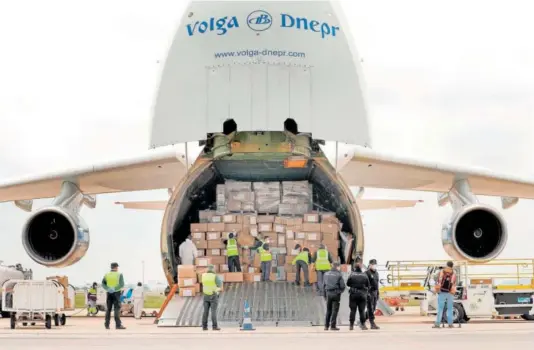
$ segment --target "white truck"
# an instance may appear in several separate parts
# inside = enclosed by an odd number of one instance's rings
[[[31,269],[24,269],[21,264],[11,265],[3,265],[1,260],[0,262],[0,288],[7,280],[31,280],[33,276],[33,273]],[[0,311],[1,317],[9,317],[9,312],[3,312],[1,308],[2,303],[1,302],[1,292],[0,294]]]

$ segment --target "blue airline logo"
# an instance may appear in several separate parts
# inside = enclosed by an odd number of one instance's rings
[[[280,28],[290,29],[317,33],[323,39],[330,37],[335,37],[340,31],[340,27],[332,25],[328,23],[304,17],[297,17],[290,14],[281,13],[278,22]],[[204,35],[210,32],[214,32],[220,36],[227,35],[230,30],[235,28],[239,28],[240,26],[237,16],[227,16],[218,18],[212,17],[205,20],[186,25],[188,36],[200,35]],[[247,26],[253,31],[260,32],[267,30],[273,26],[274,20],[271,14],[263,10],[257,10],[252,12],[247,16],[246,21]]]
[[[250,29],[257,31],[262,31],[266,30],[270,28],[273,22],[272,16],[268,12],[260,10],[257,10],[248,15],[247,19],[247,23]]]

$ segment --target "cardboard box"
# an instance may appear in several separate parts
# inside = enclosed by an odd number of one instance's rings
[[[221,249],[208,249],[207,251],[207,255],[210,256],[221,256],[222,254]]]
[[[221,232],[208,232],[206,236],[208,241],[213,240],[220,240],[221,238]]]
[[[254,215],[244,215],[243,218],[243,222],[242,220],[243,226],[247,226],[256,225],[257,223],[257,217]]]
[[[287,272],[286,270],[286,280],[289,282],[295,282],[296,278],[296,273],[292,272]]]
[[[300,240],[305,240],[306,238],[306,232],[296,232],[295,235],[295,239]]]
[[[222,216],[216,215],[212,216],[212,217],[210,221],[212,223],[222,223]],[[209,231],[209,228],[208,229]]]
[[[223,216],[223,221],[225,224],[232,223],[236,223],[236,215],[230,214],[228,214]]]
[[[339,236],[336,232],[336,234],[328,233],[322,233],[322,240],[325,241],[338,241]]]
[[[258,268],[262,267],[261,266],[260,254],[255,254],[254,256],[253,267]]]
[[[317,223],[304,223],[302,226],[302,231],[307,232],[321,232],[321,224]]]
[[[204,232],[192,232],[191,234],[193,239],[204,240],[206,239],[206,233]]]
[[[274,231],[278,233],[285,233],[286,229],[286,226],[282,224],[274,224]]]
[[[213,264],[212,258],[210,257],[203,257],[201,258],[196,258],[195,264],[199,267],[206,267],[211,264]],[[197,271],[198,273],[198,268]]]
[[[210,258],[212,262],[212,264],[217,265],[222,265],[226,264],[226,257],[224,256],[211,256]]]
[[[179,288],[179,295],[182,297],[194,297],[196,294],[196,289],[193,285],[192,287],[187,287]]]
[[[207,248],[210,249],[223,249],[226,247],[223,242],[222,240],[211,240],[207,241]],[[211,234],[213,234],[212,232]]]
[[[197,278],[196,273],[194,277],[186,278],[181,278],[183,277],[178,278],[178,286],[181,287],[194,287],[194,286],[197,282]]]
[[[296,226],[301,227],[303,223],[303,218],[297,217],[293,218],[286,218],[285,220],[286,226]]]
[[[245,270],[247,274],[248,273],[251,274],[255,273],[259,273],[261,269],[253,267],[249,267]]]
[[[217,275],[221,280],[224,283],[226,280],[226,273],[218,273]]]
[[[271,232],[272,230],[272,224],[270,223],[259,223],[258,226],[258,231],[261,232]]]
[[[190,230],[192,233],[197,232],[206,232],[208,229],[208,224],[204,223],[192,223],[190,226]]]
[[[259,273],[248,273],[244,274],[244,281],[247,282],[260,282],[261,280],[261,274]]]
[[[207,249],[208,247],[208,242],[205,240],[193,240],[194,245],[198,248],[196,249]]]
[[[208,224],[207,225],[207,232],[221,232],[225,231],[225,224],[223,223],[210,223]]]
[[[321,230],[319,230],[323,233],[338,234],[340,229],[338,224],[330,223],[324,223],[324,222],[320,224],[321,226]]]
[[[316,232],[314,233],[309,232],[307,233],[306,234],[306,240],[315,241],[320,241],[321,239],[321,234]],[[209,246],[209,243],[208,244]]]
[[[335,215],[335,213],[322,213],[321,216],[321,223],[328,223],[335,224],[339,224],[339,220],[338,219]]]
[[[286,221],[286,219],[285,218],[280,216],[276,216],[275,219],[274,223],[277,224],[285,225]]]
[[[227,282],[236,283],[243,282],[244,278],[243,276],[244,274],[240,272],[236,272],[230,273],[230,272],[225,274],[225,281]]]
[[[196,283],[194,286],[196,295],[197,294],[200,293],[201,289],[201,287],[200,283]]]
[[[221,266],[220,264],[219,270],[221,273],[225,273],[229,271],[228,266],[227,264],[222,264]]]
[[[250,226],[249,227],[249,231],[251,236],[256,237],[257,237],[259,232],[258,229],[257,225],[252,225]]]
[[[274,223],[275,219],[275,216],[269,215],[258,215],[256,218],[256,220],[258,224],[263,223]]]
[[[181,278],[192,278],[196,277],[196,275],[195,266],[191,265],[178,265],[177,273],[180,279]]]
[[[239,245],[244,246],[251,247],[253,246],[255,241],[254,237],[250,235],[241,234],[237,236],[238,243]]]
[[[308,214],[304,214],[304,220],[302,220],[306,223],[319,223],[319,214],[313,213],[314,214],[310,213]]]
[[[290,240],[296,239],[295,238],[295,232],[293,228],[294,227],[286,227],[286,238]]]
[[[286,238],[284,234],[278,234],[278,246],[285,246],[286,244]]]
[[[206,255],[206,250],[204,249],[197,249],[197,257],[205,257]]]
[[[232,223],[226,223],[225,226],[225,232],[234,232],[239,233],[243,230],[243,226],[242,224]]]

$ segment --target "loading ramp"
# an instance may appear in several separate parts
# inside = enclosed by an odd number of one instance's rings
[[[254,326],[280,327],[293,326],[324,326],[326,307],[325,299],[317,294],[314,287],[305,287],[297,286],[292,283],[279,281],[279,282],[243,283],[225,283],[224,290],[220,295],[218,307],[218,319],[220,327],[240,327],[243,317],[244,301],[248,300],[251,307],[251,316]],[[201,294],[194,297],[182,297],[175,295],[170,301],[158,321],[158,327],[200,327],[203,310],[203,298]],[[349,299],[347,290],[342,296],[338,319],[338,325],[349,325]],[[377,307],[387,316],[393,315],[394,311],[381,301]]]

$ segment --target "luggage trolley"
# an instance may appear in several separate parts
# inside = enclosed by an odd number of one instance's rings
[[[20,322],[24,327],[29,323],[34,326],[37,323],[44,323],[46,329],[51,329],[53,319],[56,326],[66,325],[66,315],[61,312],[64,308],[63,286],[59,282],[52,280],[43,280],[39,281],[31,280],[9,280],[2,286],[2,309],[7,312],[11,312],[10,321],[10,325],[11,329],[15,329]]]

